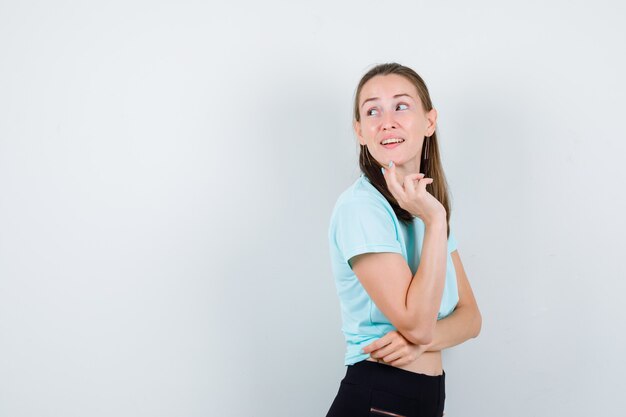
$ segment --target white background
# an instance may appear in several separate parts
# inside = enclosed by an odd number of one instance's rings
[[[351,130],[351,101],[360,76],[375,63],[396,61],[414,68],[426,81],[439,114],[439,138],[453,201],[452,221],[463,261],[484,317],[481,336],[444,353],[447,387],[446,416],[609,416],[623,413],[623,376],[626,372],[623,300],[626,287],[624,266],[625,107],[624,3],[616,1],[441,2],[403,1],[230,2],[99,1],[0,1],[0,416],[311,416],[324,416],[344,374],[340,311],[331,273],[326,236],[330,212],[338,195],[358,176],[357,145]]]

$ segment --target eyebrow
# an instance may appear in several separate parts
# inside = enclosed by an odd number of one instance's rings
[[[362,108],[367,102],[372,101],[379,100],[379,97],[373,97],[366,99],[361,105]],[[397,94],[393,96],[394,99],[400,97],[405,96],[410,98],[413,99],[413,97],[408,94],[404,93],[400,93],[402,94]]]

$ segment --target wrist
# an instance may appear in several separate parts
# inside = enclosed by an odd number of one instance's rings
[[[424,218],[424,222],[425,226],[432,228],[446,228],[447,231],[447,220],[445,211],[443,212],[445,213],[441,214],[434,215],[425,219]]]

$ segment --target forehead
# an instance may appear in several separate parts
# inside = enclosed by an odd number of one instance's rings
[[[363,86],[360,95],[360,102],[362,103],[366,100],[373,97],[377,97],[381,99],[391,98],[395,95],[400,94],[408,94],[415,100],[420,102],[416,87],[405,77],[397,74],[389,74],[387,75],[378,75],[370,79]]]

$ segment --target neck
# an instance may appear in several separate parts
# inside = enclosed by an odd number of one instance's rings
[[[400,184],[403,184],[405,176],[418,173],[420,172],[420,161],[418,157],[416,160],[412,160],[408,161],[403,164],[396,166],[396,173],[397,179]]]

